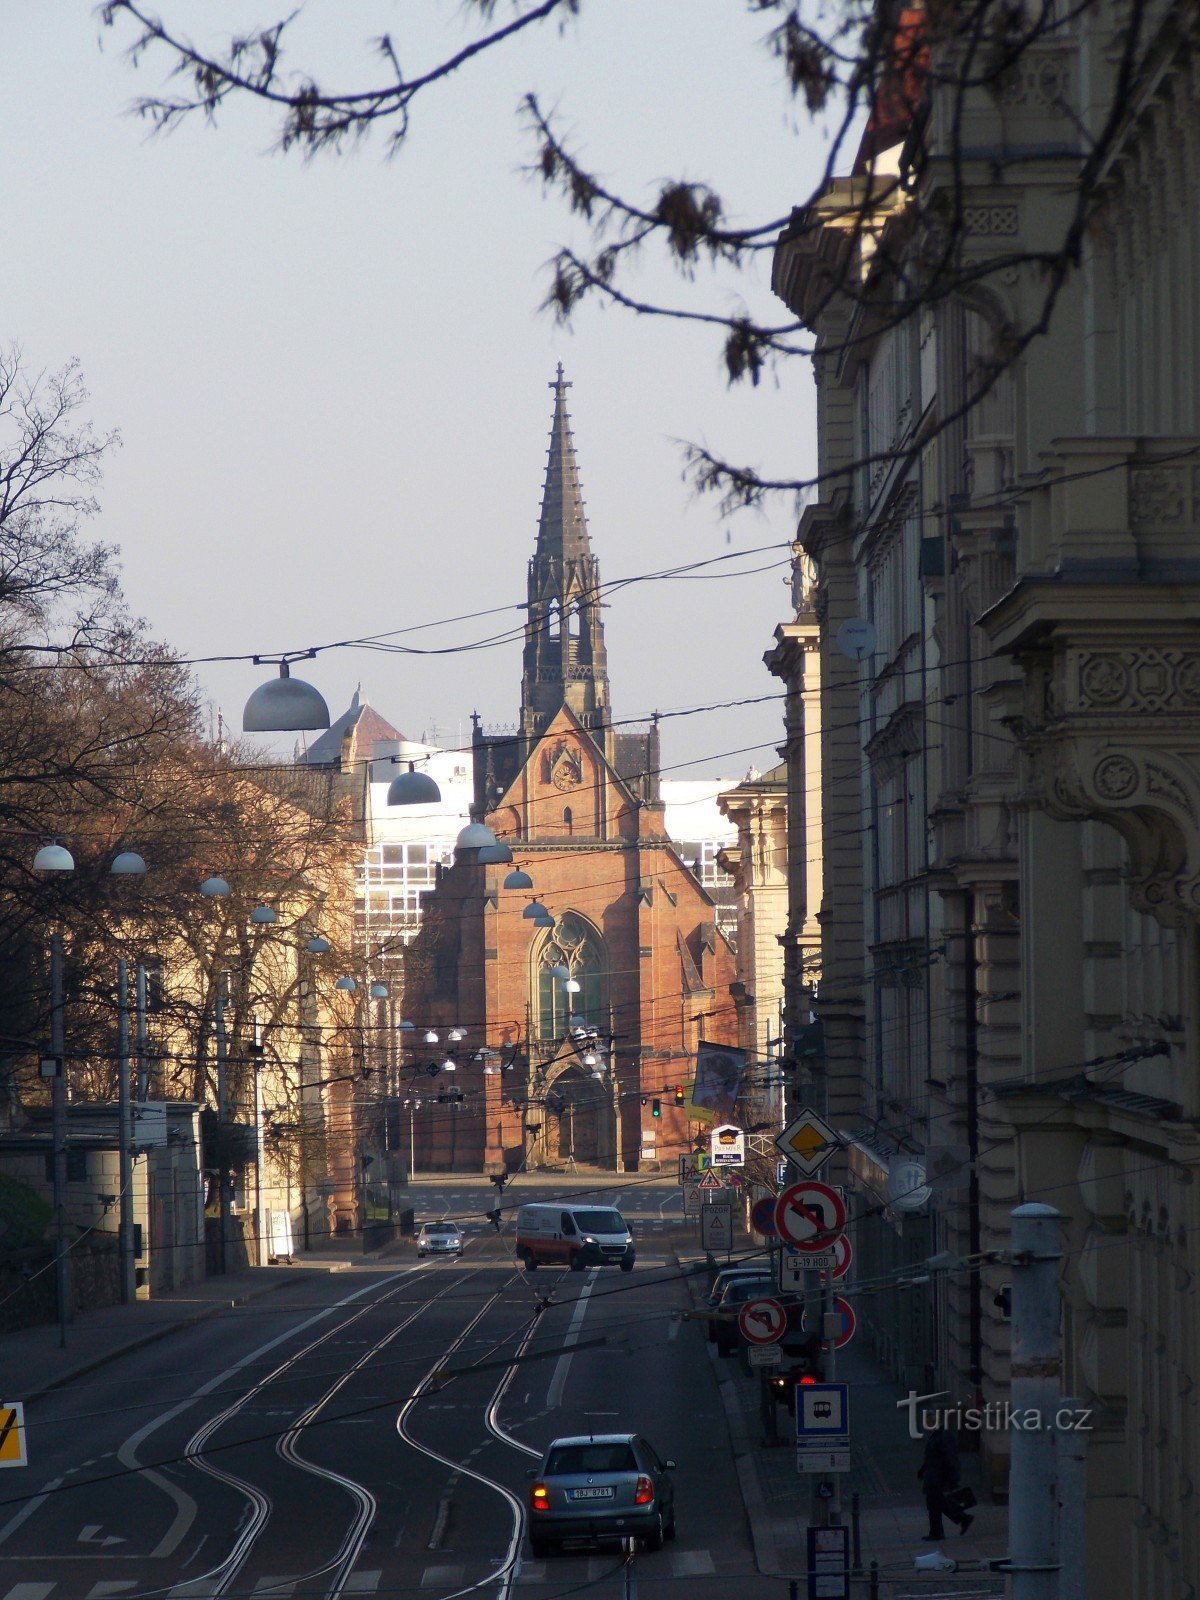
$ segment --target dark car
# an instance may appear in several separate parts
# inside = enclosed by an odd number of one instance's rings
[[[748,1276],[733,1279],[727,1284],[714,1311],[714,1340],[719,1355],[726,1356],[732,1354],[738,1343],[737,1315],[743,1305],[750,1300],[774,1296],[776,1292],[773,1280],[768,1276],[759,1277]]]
[[[752,1263],[742,1263],[720,1268],[715,1275],[706,1300],[705,1309],[710,1312],[715,1311],[725,1290],[731,1282],[739,1280],[753,1280],[760,1281],[769,1275],[762,1261]],[[705,1324],[706,1336],[709,1342],[714,1342],[716,1335],[716,1323],[710,1319],[706,1319]]]
[[[675,1462],[661,1459],[646,1439],[633,1433],[558,1438],[550,1445],[539,1469],[531,1475],[529,1533],[531,1550],[536,1557],[548,1555],[554,1547],[576,1541],[618,1540],[631,1536],[639,1538],[646,1550],[657,1550],[676,1534],[674,1488],[670,1474]]]

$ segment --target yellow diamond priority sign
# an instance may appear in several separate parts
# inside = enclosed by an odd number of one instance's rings
[[[0,1402],[0,1468],[27,1466],[26,1441],[23,1404],[19,1402]]]
[[[807,1177],[819,1171],[839,1144],[836,1133],[814,1110],[806,1108],[801,1110],[791,1124],[776,1137],[775,1144],[792,1165]]]

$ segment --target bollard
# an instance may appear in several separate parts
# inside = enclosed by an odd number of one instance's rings
[[[853,1575],[861,1575],[862,1570],[860,1526],[860,1497],[858,1492],[854,1492],[851,1497],[851,1570]]]
[[[880,1590],[879,1585],[880,1571],[878,1561],[873,1559],[871,1563],[869,1575],[869,1600],[879,1600]]]

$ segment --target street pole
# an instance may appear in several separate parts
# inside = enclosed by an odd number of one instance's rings
[[[1059,1541],[1058,1551],[1060,1564],[1057,1600],[1086,1600],[1087,1591],[1086,1532],[1086,1434],[1077,1428],[1055,1429],[1055,1443],[1058,1487]],[[1078,1417],[1081,1409],[1077,1397],[1063,1397],[1058,1400],[1059,1413],[1065,1416]]]
[[[67,1165],[66,1072],[63,1007],[62,947],[61,933],[56,930],[51,935],[51,1056],[56,1066],[52,1080],[52,1129],[53,1185],[55,1220],[55,1272],[60,1348],[66,1349],[66,1331],[70,1315],[70,1280],[66,1230]]]
[[[143,1102],[149,1098],[149,1061],[147,1015],[147,976],[144,964],[139,961],[135,966],[137,1098]]]
[[[229,1215],[228,1167],[226,1144],[228,1116],[227,1055],[224,979],[224,973],[217,975],[217,988],[215,1006],[215,1032],[217,1083],[217,1141],[219,1232],[218,1266],[221,1273],[227,1272],[227,1242]]]
[[[118,1024],[117,1064],[118,1074],[119,1202],[118,1259],[121,1303],[130,1304],[136,1301],[136,1275],[134,1251],[133,1189],[133,1127],[130,1074],[128,1008],[128,969],[126,960],[122,957],[118,962],[117,1018]]]
[[[1011,1406],[1027,1422],[1034,1412],[1040,1414],[1037,1427],[1023,1426],[1013,1431],[1010,1473],[1009,1571],[1011,1575],[1011,1600],[1059,1600],[1059,1572],[1057,1549],[1054,1422],[1061,1392],[1061,1345],[1058,1277],[1061,1258],[1060,1213],[1053,1207],[1033,1202],[1016,1208],[1011,1214],[1013,1256]]]

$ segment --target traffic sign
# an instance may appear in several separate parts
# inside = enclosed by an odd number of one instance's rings
[[[841,1383],[796,1386],[796,1427],[797,1469],[802,1472],[836,1472],[850,1470],[850,1439],[848,1385]]]
[[[835,1131],[812,1109],[804,1107],[790,1124],[775,1138],[775,1144],[791,1164],[807,1176],[815,1174],[839,1145]]]
[[[856,1331],[856,1316],[850,1303],[842,1297],[834,1297],[832,1310],[826,1314],[824,1333],[827,1340],[831,1340],[834,1350],[839,1349],[849,1343]]]
[[[849,1546],[850,1530],[846,1525],[825,1526],[811,1525],[807,1528],[806,1550],[807,1582],[806,1600],[850,1600],[851,1567]]]
[[[715,1254],[720,1251],[730,1252],[732,1244],[732,1209],[722,1205],[703,1205],[700,1212],[702,1248]]]
[[[683,1194],[683,1204],[685,1216],[698,1215],[700,1210],[702,1199],[698,1184],[694,1182],[690,1182],[684,1185]]]
[[[796,1435],[798,1441],[819,1438],[828,1444],[844,1434],[847,1446],[849,1442],[849,1386],[845,1383],[823,1383],[810,1385],[800,1385],[797,1389]]]
[[[756,1202],[751,1213],[751,1225],[754,1231],[766,1237],[776,1237],[776,1231],[774,1218],[775,1206],[775,1196],[766,1196]]]
[[[0,1468],[11,1467],[23,1467],[27,1465],[26,1439],[23,1402],[0,1402]]]
[[[782,1336],[787,1327],[787,1313],[779,1301],[769,1297],[760,1297],[746,1302],[740,1309],[738,1315],[738,1328],[743,1337],[752,1345],[776,1343]]]
[[[782,1366],[783,1353],[778,1343],[763,1345],[749,1345],[745,1352],[747,1363],[751,1368]]]
[[[703,1191],[722,1190],[725,1186],[721,1179],[712,1171],[707,1171],[698,1179],[697,1188]]]
[[[852,1248],[846,1235],[838,1234],[828,1247],[817,1250],[786,1249],[781,1259],[781,1288],[796,1290],[805,1287],[804,1273],[816,1271],[828,1272],[835,1280],[843,1278],[848,1271],[852,1258]]]
[[[841,1232],[846,1222],[845,1204],[834,1189],[823,1183],[808,1181],[793,1185],[779,1194],[776,1204],[775,1220],[777,1232],[784,1241],[800,1249],[822,1249],[831,1247],[833,1237]]]

